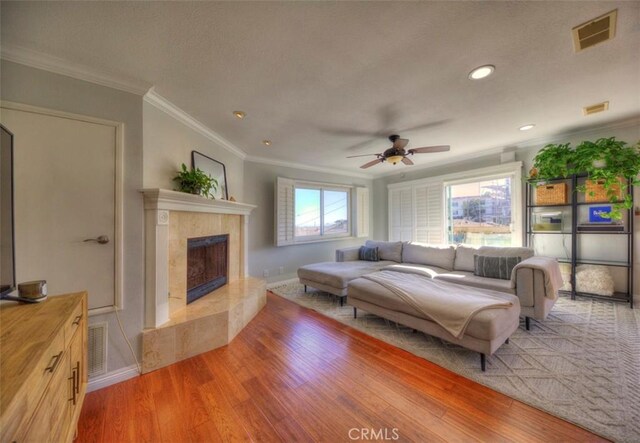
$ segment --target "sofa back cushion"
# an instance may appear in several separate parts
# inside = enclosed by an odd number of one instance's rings
[[[475,265],[474,275],[481,277],[483,277],[506,280],[510,280],[513,269],[521,260],[521,257],[507,256],[488,256],[474,255]]]
[[[404,245],[402,252],[402,263],[412,263],[433,266],[449,270],[453,270],[455,255],[455,247],[451,245],[427,245],[416,243],[408,243]]]
[[[402,262],[402,254],[403,242],[392,242],[376,241],[368,240],[364,243],[366,247],[374,248],[377,247],[379,254],[379,260],[390,260],[398,262]]]
[[[475,268],[474,255],[478,254],[478,247],[469,246],[463,245],[457,245],[453,269],[457,271],[461,271],[474,272]]]
[[[525,260],[534,256],[534,251],[532,248],[518,247],[508,247],[486,246],[481,246],[478,250],[476,254],[481,256],[504,257],[521,257],[521,260]]]

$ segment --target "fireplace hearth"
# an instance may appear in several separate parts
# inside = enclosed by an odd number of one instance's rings
[[[228,244],[229,234],[211,236],[187,239],[187,304],[191,303],[201,297],[208,294],[227,283],[228,279]]]

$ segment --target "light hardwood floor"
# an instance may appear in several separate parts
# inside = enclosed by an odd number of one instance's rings
[[[349,442],[351,437],[362,437],[363,429],[370,429],[391,439],[398,433],[400,441],[431,442],[452,441],[515,442],[567,442],[606,441],[578,427],[498,393],[413,355],[270,293],[266,307],[229,345],[122,383],[88,394],[80,419],[77,442],[118,442],[301,441]]]

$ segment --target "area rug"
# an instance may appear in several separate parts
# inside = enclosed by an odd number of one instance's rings
[[[487,359],[487,372],[481,372],[479,354],[422,333],[415,334],[411,329],[359,310],[358,319],[353,319],[353,308],[347,305],[340,307],[337,297],[311,289],[305,294],[302,286],[296,282],[270,288],[276,294],[407,351],[518,400],[574,423],[604,437],[620,442],[640,442],[640,309],[630,309],[628,305],[584,299],[572,301],[567,297],[560,297],[548,318],[543,322],[531,321],[531,331],[526,331],[523,324],[512,336],[509,344],[504,345],[492,356]]]

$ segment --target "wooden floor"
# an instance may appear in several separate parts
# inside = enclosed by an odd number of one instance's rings
[[[449,441],[479,441],[490,442],[513,441],[567,442],[605,441],[582,429],[528,406],[337,322],[269,293],[267,305],[248,327],[227,346],[87,395],[80,420],[77,442],[124,442],[295,441],[371,441],[372,429],[377,440],[426,442]]]

